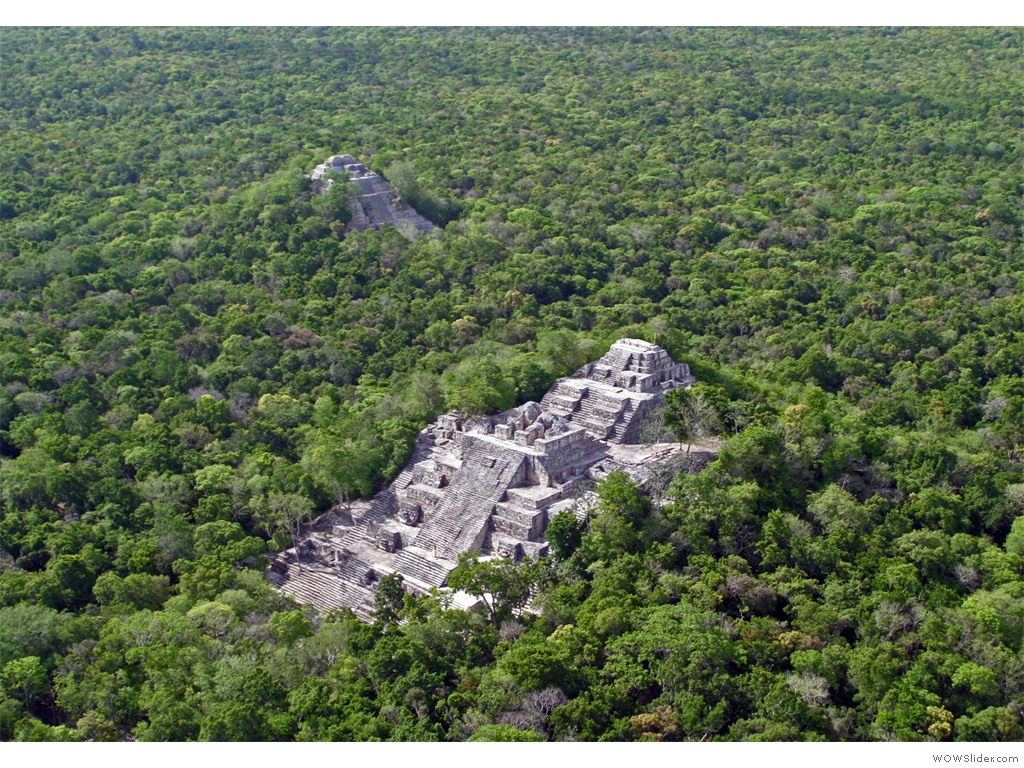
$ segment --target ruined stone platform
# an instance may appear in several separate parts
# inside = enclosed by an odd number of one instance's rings
[[[597,480],[620,469],[642,484],[652,476],[652,468],[689,448],[682,444],[638,445],[642,421],[670,390],[694,382],[687,365],[675,363],[661,347],[640,340],[622,339],[601,359],[556,382],[540,403],[530,402],[506,412],[469,421],[456,413],[444,414],[420,433],[407,466],[372,502],[312,526],[297,546],[272,558],[267,578],[277,589],[321,610],[348,608],[365,621],[372,615],[374,591],[383,575],[402,573],[406,589],[417,595],[445,585],[460,553],[477,551],[518,561],[547,556],[546,527],[554,515],[564,510],[584,516]]]

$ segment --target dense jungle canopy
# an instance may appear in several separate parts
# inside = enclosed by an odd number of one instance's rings
[[[0,738],[24,740],[1024,740],[1024,251],[1021,244],[1023,65],[1021,29],[3,29],[0,43]],[[404,465],[417,431],[450,406],[485,413],[529,400],[624,335],[649,339],[690,364],[700,383],[672,401],[665,421],[680,439],[717,435],[724,447],[708,466],[685,468],[649,496],[615,474],[598,486],[600,503],[586,524],[561,516],[551,524],[552,557],[532,566],[463,563],[459,580],[496,594],[493,616],[444,609],[442,596],[411,598],[387,580],[374,624],[298,606],[266,586],[262,553],[287,546],[290,526],[348,499],[371,496]],[[413,240],[390,228],[351,234],[344,195],[316,195],[305,173],[334,152],[349,152],[391,180],[439,230]],[[513,614],[525,584],[536,591],[535,613]]]

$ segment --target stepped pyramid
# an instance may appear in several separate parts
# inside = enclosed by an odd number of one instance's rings
[[[574,507],[574,498],[598,478],[623,467],[613,455],[616,445],[637,444],[644,415],[664,400],[664,392],[693,383],[688,366],[674,362],[663,348],[638,339],[621,339],[601,359],[556,382],[540,403],[530,402],[506,412],[470,421],[455,413],[445,414],[421,432],[407,467],[373,501],[367,511],[350,525],[337,525],[331,533],[311,533],[295,547],[272,558],[267,578],[277,589],[322,610],[347,608],[366,621],[373,610],[373,593],[382,575],[401,573],[407,590],[419,594],[444,585],[461,552],[478,551],[515,560],[547,555],[544,533],[553,514]]]
[[[360,232],[370,228],[379,229],[384,222],[397,228],[401,226],[410,227],[420,233],[436,229],[435,225],[406,204],[396,207],[399,195],[391,184],[349,154],[332,156],[314,168],[309,178],[321,183],[320,189],[325,192],[334,184],[333,179],[323,177],[331,170],[346,173],[350,181],[356,183],[362,190],[361,195],[350,198],[349,203],[353,215],[347,227],[348,231]]]

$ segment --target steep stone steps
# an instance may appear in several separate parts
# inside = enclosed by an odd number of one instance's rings
[[[627,400],[626,405],[619,417],[610,434],[609,439],[615,442],[623,443],[627,438],[630,430],[633,425],[633,418],[636,411],[634,404],[632,400]]]
[[[340,548],[345,549],[352,549],[368,541],[373,541],[373,537],[365,526],[346,527],[343,533],[340,534],[337,543]]]
[[[457,517],[455,526],[448,528],[455,533],[438,542],[437,556],[455,560],[460,552],[471,551],[482,545],[494,506],[488,499],[483,499],[466,489],[461,489],[452,509],[462,510]]]
[[[299,602],[312,605],[322,611],[337,610],[343,608],[349,608],[361,618],[369,618],[374,604],[373,592],[370,588],[348,582],[331,572],[304,567],[291,566],[278,587],[279,591],[290,595]]]
[[[450,487],[442,502],[429,513],[419,530],[413,543],[428,552],[441,548],[455,540],[461,532],[464,521],[458,515],[452,514],[452,509],[461,509],[471,500],[466,498],[469,494],[467,489],[461,486]]]
[[[456,566],[455,562],[441,560],[430,557],[428,553],[419,551],[415,548],[408,548],[401,551],[395,559],[392,568],[397,572],[408,578],[412,578],[428,586],[438,587],[443,586],[450,572]]]
[[[339,562],[336,572],[341,579],[359,586],[363,586],[366,581],[371,580],[376,577],[376,572],[372,565],[355,557],[351,556]],[[368,574],[372,574],[374,578],[368,579]]]
[[[483,452],[471,461],[465,461],[445,490],[444,496],[424,522],[413,544],[439,557],[455,560],[460,552],[471,551],[482,546],[488,529],[488,521],[493,511],[494,504],[503,498],[510,482],[520,469],[524,460],[523,455],[490,443],[480,448]]]
[[[577,410],[583,397],[582,392],[578,389],[565,385],[561,382],[557,382],[542,399],[540,404],[543,409],[551,411],[565,418]]]
[[[472,509],[471,505],[479,500],[471,499],[469,504],[460,504],[459,509],[467,510],[471,513],[447,518],[443,524],[444,534],[437,537],[434,543],[436,556],[455,560],[460,552],[473,550],[479,546],[484,538],[494,504],[489,504],[483,508]]]

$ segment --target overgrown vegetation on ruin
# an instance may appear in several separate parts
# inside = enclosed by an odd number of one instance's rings
[[[1024,370],[1021,30],[3,30],[0,133],[0,737],[7,739],[866,739],[1021,740],[1024,704]],[[679,436],[721,435],[727,442],[717,462],[672,482],[659,505],[613,475],[588,526],[555,519],[552,559],[518,573],[466,564],[458,579],[521,597],[524,578],[539,584],[539,615],[516,618],[499,599],[492,616],[441,610],[438,599],[405,599],[391,582],[373,626],[342,615],[316,617],[270,591],[260,571],[260,552],[286,545],[289,527],[345,498],[370,495],[403,466],[417,430],[449,405],[489,412],[531,399],[622,335],[654,341],[691,366],[700,384],[674,400],[666,417]],[[411,240],[394,230],[344,235],[345,196],[312,196],[305,174],[330,154],[344,150],[386,176],[443,231]]]

